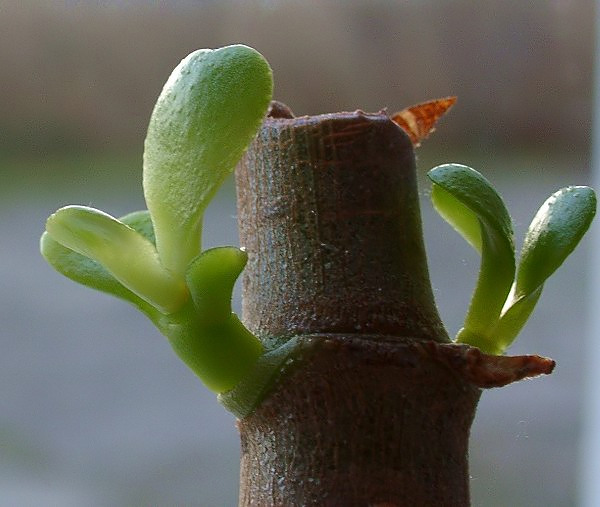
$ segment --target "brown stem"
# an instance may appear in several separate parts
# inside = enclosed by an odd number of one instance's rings
[[[322,342],[305,365],[299,368],[250,416],[239,422],[242,446],[240,505],[291,505],[347,506],[390,505],[415,506],[466,506],[469,500],[467,450],[469,432],[480,390],[465,383],[434,360],[426,359],[411,344],[381,341],[381,337],[362,338],[345,335],[314,336]]]
[[[497,385],[552,369],[542,358],[503,362],[469,347],[450,344],[434,305],[425,258],[419,212],[413,148],[408,136],[383,113],[369,114],[358,112],[295,118],[285,106],[277,104],[236,172],[241,243],[250,254],[243,285],[243,320],[250,330],[259,336],[269,350],[296,336],[305,352],[287,371],[254,412],[239,421],[242,446],[240,506],[318,505],[323,506],[465,506],[469,504],[467,440],[480,393],[479,387]]]
[[[434,305],[424,253],[412,144],[404,132],[383,113],[367,114],[360,112],[311,117],[267,119],[256,141],[251,146],[237,172],[238,204],[241,243],[248,250],[249,261],[244,273],[243,318],[246,325],[270,346],[275,346],[295,335],[318,333],[364,333],[407,336],[420,340],[448,341]]]

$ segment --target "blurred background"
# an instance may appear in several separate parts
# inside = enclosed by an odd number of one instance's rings
[[[172,68],[193,49],[243,42],[260,50],[273,65],[277,98],[289,104],[297,115],[356,109],[395,111],[419,101],[456,94],[460,101],[418,151],[424,224],[432,279],[441,314],[452,335],[461,326],[480,261],[467,245],[430,208],[425,171],[442,162],[461,162],[484,172],[503,193],[514,219],[518,245],[534,213],[548,195],[563,185],[589,183],[594,53],[594,2],[590,0],[390,0],[136,1],[0,1],[0,505],[169,505],[234,506],[237,502],[239,448],[234,419],[176,358],[166,342],[140,313],[117,300],[76,285],[54,272],[40,257],[37,244],[47,215],[69,202],[95,206],[117,216],[144,207],[141,186],[141,156],[146,126],[154,102]],[[535,315],[510,352],[543,354],[558,360],[555,374],[484,393],[472,433],[471,456],[473,506],[569,506],[578,504],[578,464],[583,408],[585,295],[591,243],[587,240],[548,283]],[[211,206],[205,221],[205,245],[237,244],[234,189],[228,181]]]

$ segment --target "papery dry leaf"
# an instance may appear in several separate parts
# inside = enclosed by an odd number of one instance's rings
[[[396,113],[391,116],[392,121],[398,124],[409,136],[414,146],[416,147],[435,130],[435,125],[440,118],[453,106],[458,98],[454,96],[432,100],[414,105]]]
[[[419,344],[423,352],[445,364],[464,379],[480,388],[488,388],[501,387],[524,379],[552,373],[555,366],[555,360],[535,355],[505,356],[485,354],[480,349],[467,345],[452,343],[439,343],[431,341]]]

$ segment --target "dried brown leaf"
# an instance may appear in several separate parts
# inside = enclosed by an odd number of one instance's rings
[[[396,123],[407,133],[415,147],[418,147],[422,141],[428,137],[435,129],[435,125],[440,118],[453,106],[458,97],[451,96],[417,104],[404,109],[392,115],[391,119]]]

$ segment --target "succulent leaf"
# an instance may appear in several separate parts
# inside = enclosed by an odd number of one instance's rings
[[[245,266],[247,259],[247,252],[235,247],[217,247],[202,252],[191,264],[186,274],[186,280],[193,300],[199,314],[203,315],[206,322],[218,322],[229,318],[231,314],[231,301],[234,284]]]
[[[164,313],[171,313],[181,307],[189,296],[183,280],[174,276],[161,265],[154,245],[147,239],[129,226],[102,211],[82,206],[68,206],[60,209],[48,218],[46,225],[47,232],[54,240],[71,250],[99,263],[125,287]]]
[[[512,343],[525,324],[541,295],[545,282],[567,258],[577,245],[589,227],[596,211],[596,197],[592,188],[581,186],[572,186],[561,189],[548,198],[537,212],[529,227],[523,245],[515,283],[494,333],[498,346],[502,351]]]
[[[515,271],[515,259],[512,224],[510,217],[501,197],[487,180],[478,172],[468,167],[457,164],[446,164],[432,169],[428,174],[434,185],[433,202],[436,209],[471,245],[481,253],[481,263],[480,272],[463,328],[458,332],[457,341],[475,345],[487,351],[495,348],[491,332],[497,323],[508,294],[513,283]],[[480,228],[478,233],[475,224]]]
[[[476,213],[472,212],[469,208],[447,191],[440,185],[434,184],[431,193],[431,197],[434,207],[441,217],[445,219],[475,250],[481,254],[482,245],[481,242],[481,225]]]
[[[183,274],[189,264],[201,251],[200,240],[203,212],[218,188],[232,171],[263,120],[271,99],[272,89],[272,75],[270,67],[262,55],[247,46],[237,45],[213,50],[199,50],[192,53],[177,66],[166,83],[156,103],[151,117],[145,142],[143,183],[145,197],[154,225],[157,248],[163,265],[173,272]]]
[[[517,299],[509,298],[511,302],[509,306],[504,309],[497,325],[493,331],[494,341],[497,350],[490,353],[500,354],[510,346],[524,326],[532,313],[542,293],[543,285],[540,285],[536,290],[529,294],[523,295]]]
[[[91,288],[101,291],[132,303],[153,320],[159,317],[159,312],[152,306],[124,286],[98,262],[72,250],[55,241],[48,233],[44,232],[40,241],[41,254],[52,267],[64,276],[76,282]],[[148,212],[144,210],[131,213],[118,219],[131,227],[149,240],[153,241],[152,225]]]
[[[273,85],[271,69],[262,55],[247,46],[237,45],[213,50],[199,50],[186,57],[171,74],[159,97],[152,114],[145,143],[143,184],[148,211],[135,212],[118,219],[98,210],[82,206],[68,206],[59,210],[48,219],[41,243],[42,254],[55,269],[73,280],[132,302],[151,319],[168,340],[179,357],[216,393],[226,393],[252,372],[263,351],[262,343],[231,312],[231,298],[234,285],[247,260],[245,252],[232,246],[201,251],[201,229],[204,210],[225,178],[230,174],[261,124],[270,103]],[[260,375],[274,375],[263,368]]]
[[[545,282],[564,261],[577,245],[589,227],[595,214],[596,206],[596,199],[594,191],[590,187],[580,186],[572,186],[561,189],[548,198],[540,208],[530,225],[523,244],[520,261],[517,273],[515,296],[519,297],[530,294]]]
[[[41,254],[53,268],[64,276],[78,283],[109,294],[132,303],[138,307],[141,311],[150,316],[155,314],[157,310],[130,290],[126,288],[99,263],[64,246],[53,239],[48,233],[44,232],[40,241]]]

